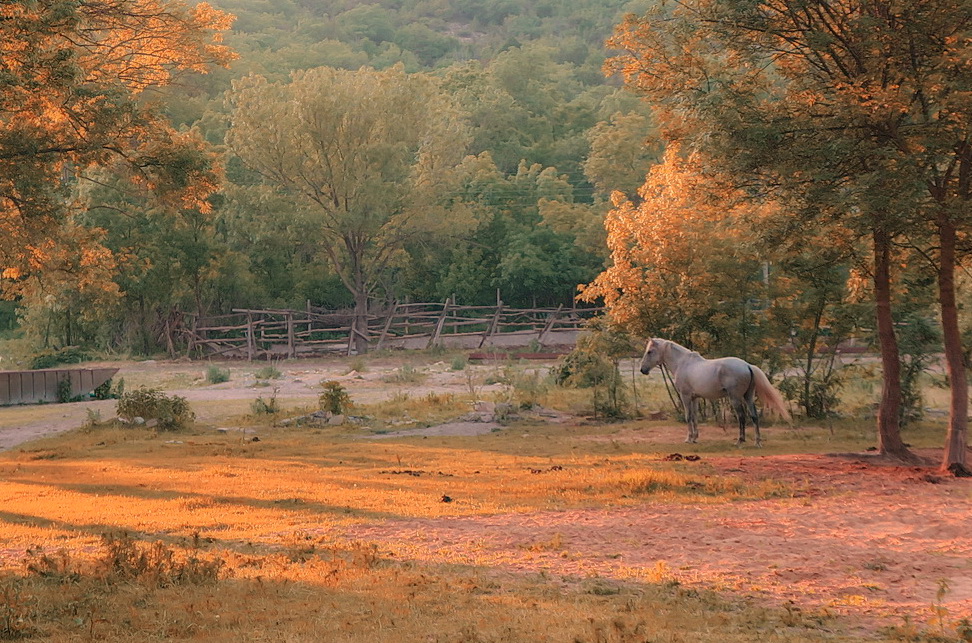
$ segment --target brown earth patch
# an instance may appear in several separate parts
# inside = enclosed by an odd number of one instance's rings
[[[923,623],[932,620],[943,582],[949,587],[940,601],[949,619],[972,618],[972,481],[950,478],[929,482],[927,469],[886,465],[865,457],[799,455],[748,458],[708,457],[704,461],[717,471],[752,481],[787,478],[802,488],[797,497],[718,504],[656,504],[649,500],[638,506],[452,518],[389,520],[350,529],[345,536],[375,545],[392,556],[425,562],[481,565],[514,572],[543,572],[567,584],[593,577],[635,581],[675,581],[692,586],[709,587],[758,598],[770,604],[787,603],[861,617],[900,617]]]

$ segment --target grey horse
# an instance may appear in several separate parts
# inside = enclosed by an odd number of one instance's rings
[[[745,443],[745,429],[747,417],[751,417],[755,428],[755,445],[761,446],[759,418],[754,399],[757,395],[764,405],[786,420],[791,419],[779,390],[774,388],[763,371],[739,358],[731,357],[708,359],[670,340],[653,338],[648,341],[640,369],[646,375],[655,367],[662,364],[672,372],[675,388],[682,401],[688,427],[687,443],[695,443],[698,439],[697,402],[699,398],[713,400],[728,397],[737,416],[739,424],[739,436],[737,444]]]

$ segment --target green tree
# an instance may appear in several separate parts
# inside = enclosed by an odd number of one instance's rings
[[[425,234],[451,222],[444,214],[443,200],[463,159],[465,135],[460,114],[430,76],[406,73],[399,67],[384,71],[364,69],[354,72],[325,68],[296,73],[289,84],[271,83],[256,75],[236,82],[232,95],[232,125],[226,140],[233,152],[271,184],[293,196],[297,205],[314,213],[324,237],[324,252],[355,301],[354,344],[359,353],[367,349],[368,299],[386,269],[397,260],[406,241],[415,234]]]
[[[670,137],[691,139],[732,171],[798,206],[789,211],[803,214],[789,225],[798,240],[801,226],[840,222],[844,229],[869,240],[884,378],[878,429],[880,452],[903,459],[915,460],[899,438],[900,370],[892,310],[894,244],[927,222],[938,243],[933,243],[947,365],[952,382],[952,410],[945,462],[965,468],[968,394],[954,299],[954,274],[958,232],[967,228],[970,165],[968,91],[972,77],[967,65],[956,63],[968,54],[966,30],[972,16],[968,2],[947,0],[919,3],[901,1],[835,2],[820,0],[775,3],[728,0],[697,0],[641,18],[628,18],[613,43],[632,54],[618,58],[616,68],[660,105],[659,121]]]
[[[144,90],[169,84],[175,75],[187,71],[205,71],[210,64],[226,64],[234,56],[218,41],[232,19],[203,2],[191,8],[180,2],[161,0],[53,0],[46,2],[15,0],[0,6],[0,218],[0,257],[9,279],[43,267],[43,256],[36,250],[55,235],[58,226],[71,211],[72,190],[87,171],[108,165],[161,194],[178,207],[202,206],[218,182],[214,161],[194,134],[175,132],[144,100]]]

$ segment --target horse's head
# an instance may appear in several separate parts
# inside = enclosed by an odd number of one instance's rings
[[[661,340],[653,338],[648,341],[640,368],[641,373],[647,375],[652,369],[660,364],[662,360],[664,347]]]

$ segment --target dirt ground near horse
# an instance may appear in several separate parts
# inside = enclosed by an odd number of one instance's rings
[[[792,492],[782,496],[729,502],[657,502],[627,498],[600,506],[490,512],[458,511],[418,517],[376,517],[341,526],[340,536],[349,542],[371,543],[389,557],[431,564],[473,564],[512,574],[545,574],[554,584],[569,585],[582,579],[601,578],[623,583],[678,581],[684,586],[716,589],[772,606],[787,605],[845,615],[867,627],[906,622],[930,623],[944,614],[949,622],[972,617],[972,480],[941,477],[933,468],[895,466],[865,454],[765,454],[754,449],[708,453],[733,437],[723,429],[705,425],[700,446],[699,475],[704,478],[730,476],[756,486],[767,480],[784,482]],[[259,365],[233,364],[230,382],[210,386],[201,381],[202,364],[127,364],[121,373],[130,387],[145,384],[187,396],[202,419],[218,431],[228,414],[244,411],[255,396],[274,390],[286,409],[312,404],[323,380],[339,380],[356,401],[377,401],[397,395],[460,394],[472,390],[482,398],[501,385],[487,383],[498,365],[456,370],[441,361],[425,364],[421,380],[403,384],[392,377],[402,369],[401,359],[384,358],[369,362],[367,372],[349,370],[347,360],[283,363],[280,378],[265,385],[252,374]],[[556,419],[556,439],[568,440],[580,453],[592,445],[610,455],[610,448],[669,456],[684,434],[684,427],[673,420],[602,426],[589,418]],[[30,448],[26,441],[78,427],[92,413],[111,416],[112,401],[0,409],[0,449]],[[404,430],[372,444],[378,450],[397,440],[421,449],[423,438],[434,439],[436,448],[448,449],[450,437],[466,439],[483,428],[475,423],[457,422],[454,432],[437,427]],[[570,460],[550,459],[555,467],[531,470],[537,476],[569,475]],[[547,429],[487,426],[498,435],[523,431],[524,442]],[[940,452],[925,448],[920,452],[934,462]],[[479,437],[489,449],[489,432]]]

